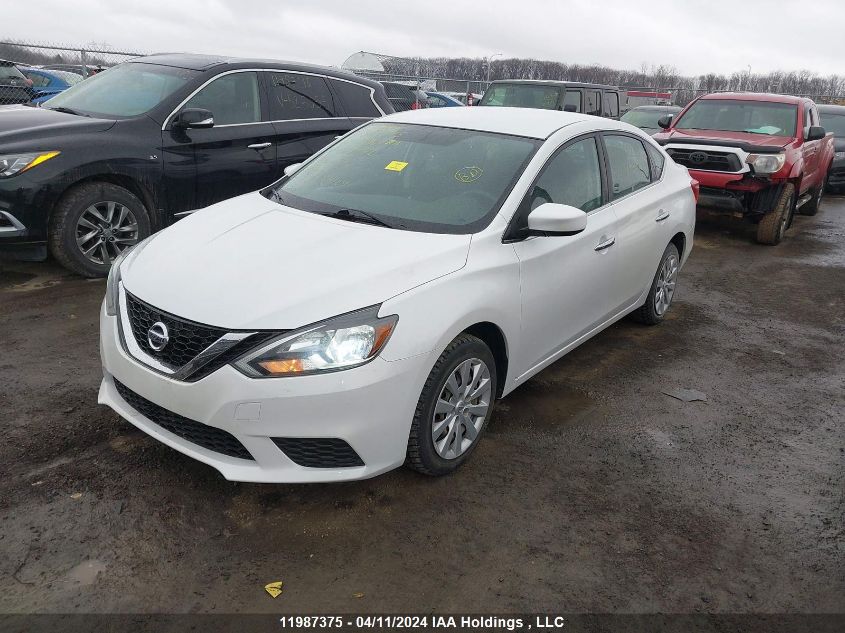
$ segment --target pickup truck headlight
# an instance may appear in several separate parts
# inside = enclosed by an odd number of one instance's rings
[[[780,153],[776,154],[749,154],[747,158],[747,163],[753,167],[755,173],[760,174],[771,174],[775,173],[781,169],[785,162],[785,154]]]
[[[389,339],[399,318],[395,315],[378,318],[379,305],[334,318],[319,324],[290,333],[286,333],[246,355],[233,364],[238,370],[250,377],[257,378],[285,377],[335,371],[352,368],[368,362],[377,356]]]
[[[22,172],[32,168],[59,155],[60,151],[27,153],[0,155],[0,178],[8,178]]]

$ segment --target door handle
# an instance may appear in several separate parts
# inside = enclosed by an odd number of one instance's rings
[[[265,142],[261,143],[256,143],[246,146],[250,149],[261,150],[269,147],[273,144],[270,142]]]
[[[597,245],[594,250],[597,251],[601,251],[607,249],[615,244],[615,237],[611,237],[604,240]]]
[[[666,219],[670,217],[670,212],[664,209],[660,209],[657,216],[655,220],[657,222],[661,222]]]

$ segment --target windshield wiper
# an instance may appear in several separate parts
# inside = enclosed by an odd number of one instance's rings
[[[344,208],[332,213],[328,213],[320,214],[325,216],[354,222],[358,222],[371,224],[388,228],[395,228],[394,226],[367,212],[355,209],[348,209]]]
[[[73,115],[79,116],[90,117],[90,115],[62,106],[58,106],[60,107],[46,108],[48,109]]]

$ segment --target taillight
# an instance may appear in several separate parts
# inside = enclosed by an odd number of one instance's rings
[[[411,110],[421,109],[419,108],[421,107],[419,102],[415,100],[411,105]]]
[[[690,185],[691,183],[691,188],[693,192],[696,204],[698,203],[700,194],[700,184],[698,180],[692,179]]]

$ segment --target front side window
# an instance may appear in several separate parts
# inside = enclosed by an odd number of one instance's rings
[[[208,110],[213,114],[215,126],[223,125],[240,124],[260,122],[261,118],[258,77],[256,72],[236,72],[219,77],[206,86],[195,95],[185,104],[184,108],[199,108]]]
[[[569,205],[588,212],[601,206],[602,202],[601,176],[599,158],[595,138],[591,137],[572,144],[560,151],[550,159],[531,191],[530,196],[530,206],[531,210],[544,203],[553,203]]]
[[[282,120],[324,118],[330,118],[338,116],[336,110],[333,97],[326,81],[322,76],[294,73],[280,73],[269,73],[270,91],[270,112],[272,120]]]
[[[357,129],[309,162],[293,175],[266,192],[269,197],[291,207],[320,214],[359,211],[371,215],[392,227],[436,233],[473,233],[487,226],[540,144],[540,140],[492,133],[424,125],[375,122]]]
[[[702,99],[692,104],[673,125],[679,129],[732,131],[774,136],[795,136],[798,110],[796,105],[783,103],[722,99]]]
[[[821,125],[825,128],[826,132],[832,132],[836,138],[845,137],[845,111],[841,114],[837,114],[826,112],[821,112]]]
[[[617,135],[605,135],[604,141],[611,178],[611,184],[612,198],[617,199],[623,197],[651,183],[651,174],[649,162],[642,142],[632,137]]]
[[[344,104],[347,116],[369,118],[381,116],[381,113],[373,102],[371,89],[359,84],[333,79],[328,79],[334,92],[338,95]]]
[[[599,92],[594,90],[586,90],[584,93],[585,98],[584,109],[584,113],[592,115],[600,115],[600,101]]]
[[[581,103],[581,92],[578,90],[567,90],[564,97],[564,101],[563,105],[565,110],[567,106],[573,106],[575,109],[570,111],[578,112],[582,112]]]
[[[51,109],[61,107],[92,115],[118,118],[136,116],[151,110],[199,75],[200,71],[144,63],[128,62],[93,75],[84,81],[80,81],[66,90],[51,98],[47,107]]]
[[[556,86],[550,86],[539,84],[493,84],[485,93],[480,102],[479,106],[491,106],[520,107],[542,109],[557,109],[560,93],[560,88]]]

